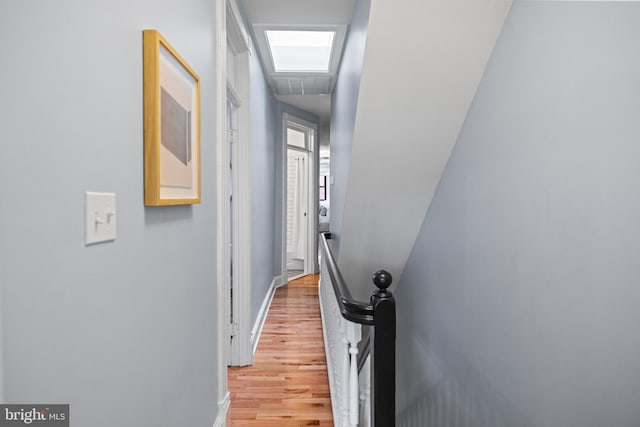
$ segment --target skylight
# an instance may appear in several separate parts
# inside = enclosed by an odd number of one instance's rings
[[[265,32],[271,53],[275,71],[278,72],[329,72],[329,68],[335,32],[331,31],[301,31],[279,30],[268,30]]]

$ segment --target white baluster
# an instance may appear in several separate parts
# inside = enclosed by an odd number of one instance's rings
[[[361,376],[359,380],[360,386],[361,414],[361,425],[364,427],[371,427],[371,390],[370,379],[371,369],[370,364],[372,356],[368,355],[365,363],[361,372]]]
[[[349,426],[357,426],[359,423],[359,417],[358,398],[359,394],[358,373],[357,363],[358,345],[361,339],[361,325],[348,321],[347,338],[349,342],[350,366],[348,375],[349,389],[349,395],[348,400],[350,417],[349,418]]]
[[[341,426],[346,427],[349,425],[349,394],[350,390],[349,373],[349,343],[343,327],[342,333],[342,352],[343,356],[342,363],[342,375],[341,380],[343,385],[342,390],[342,421]],[[343,326],[348,322],[343,319]]]

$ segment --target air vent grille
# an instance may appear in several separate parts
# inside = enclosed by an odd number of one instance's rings
[[[329,77],[304,77],[300,78],[275,78],[276,89],[276,93],[280,95],[316,95],[327,94],[329,93],[330,79]]]

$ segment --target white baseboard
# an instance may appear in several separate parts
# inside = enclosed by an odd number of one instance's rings
[[[218,414],[214,423],[213,427],[226,427],[226,419],[228,410],[230,406],[230,394],[228,391],[226,395],[222,401],[218,402]]]
[[[255,355],[257,347],[267,315],[277,287],[282,286],[281,281],[281,276],[275,276],[273,279],[269,287],[262,304],[251,333],[250,340],[252,347],[253,355]]]
[[[285,281],[283,281],[283,277],[287,277],[287,274],[283,275],[282,274],[279,276],[277,276],[274,278],[275,282],[275,287],[278,288],[283,286],[287,284],[287,282]]]

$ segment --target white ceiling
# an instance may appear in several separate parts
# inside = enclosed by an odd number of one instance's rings
[[[297,24],[310,25],[329,24],[342,25],[350,23],[354,8],[355,0],[239,0],[250,24],[260,23],[265,24]]]
[[[244,11],[250,28],[256,24],[285,26],[290,25],[348,25],[351,21],[356,0],[238,0]],[[282,95],[276,94],[277,99],[284,102],[319,116],[321,121],[329,120],[331,107],[330,95],[302,95],[292,94]],[[270,75],[266,75],[272,87],[276,87],[276,83]],[[260,52],[261,61],[266,56],[265,52]],[[263,69],[267,69],[263,60]]]
[[[331,106],[331,95],[276,95],[277,99],[283,102],[291,105],[319,116],[321,119],[329,119]]]

